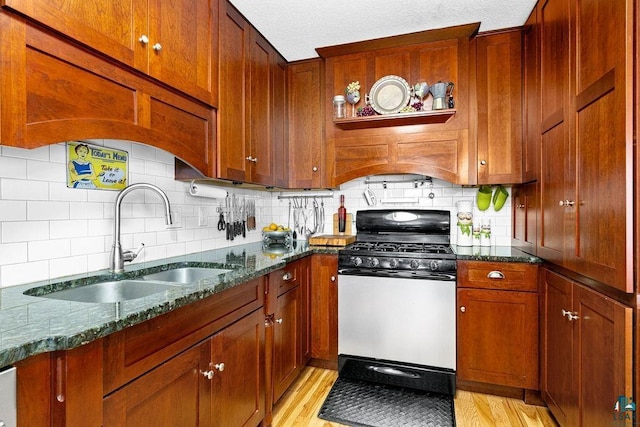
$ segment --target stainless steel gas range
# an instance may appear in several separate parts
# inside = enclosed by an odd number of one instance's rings
[[[374,210],[358,211],[356,217],[357,236],[356,242],[339,251],[338,318],[339,375],[364,380],[450,394],[455,393],[456,345],[456,257],[450,246],[450,212],[441,210]]]

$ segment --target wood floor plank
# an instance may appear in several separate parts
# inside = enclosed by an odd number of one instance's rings
[[[495,427],[499,426],[516,427],[558,427],[547,408],[526,405],[523,401],[461,390],[457,390],[454,402],[457,427]],[[331,387],[337,378],[337,372],[313,367],[305,367],[299,377],[274,407],[273,427],[348,427],[341,424],[329,422],[318,418],[317,415]]]

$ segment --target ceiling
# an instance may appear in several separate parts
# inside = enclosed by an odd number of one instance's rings
[[[397,35],[464,24],[481,22],[480,32],[523,25],[537,0],[263,0],[230,0],[233,5],[257,28],[288,61],[293,61],[317,57],[316,48]]]

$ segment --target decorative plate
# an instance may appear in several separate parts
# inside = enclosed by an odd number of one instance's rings
[[[410,87],[406,80],[398,76],[392,75],[388,75],[375,82],[370,91],[369,98],[372,108],[380,114],[391,114],[398,113],[403,107],[407,106],[411,97],[410,91]]]

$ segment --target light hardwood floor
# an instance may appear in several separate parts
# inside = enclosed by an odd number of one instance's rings
[[[457,426],[462,427],[494,427],[498,426],[551,427],[557,426],[546,408],[528,405],[519,400],[481,394],[458,390],[455,399],[455,407]],[[337,372],[333,371],[310,367],[305,367],[298,379],[290,388],[274,408],[273,427],[287,427],[291,426],[310,427],[338,427],[342,424],[328,422],[317,417],[318,412],[333,383],[337,377]]]

